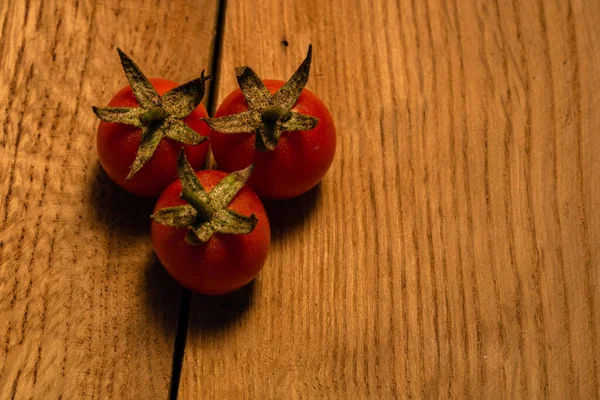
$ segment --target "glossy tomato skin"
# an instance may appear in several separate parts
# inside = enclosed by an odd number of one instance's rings
[[[251,233],[244,235],[236,235],[215,233],[207,243],[195,245],[188,244],[185,239],[188,229],[171,227],[152,222],[151,231],[152,241],[156,254],[167,271],[182,285],[198,293],[213,295],[223,294],[239,289],[251,281],[258,273],[266,261],[270,244],[270,226],[266,212],[259,198],[249,186],[245,185],[234,198],[228,208],[243,215],[249,216],[254,213],[258,220],[256,227]],[[162,208],[186,204],[180,197],[181,184],[178,179],[166,189],[157,201],[154,212]],[[207,193],[228,174],[220,171],[206,170],[195,172]]]
[[[262,198],[283,199],[295,197],[308,191],[320,182],[332,163],[335,154],[336,142],[336,135],[334,122],[328,110],[318,97],[307,89],[304,89],[292,111],[317,117],[319,121],[316,127],[308,131],[284,132],[280,138],[278,145],[273,151],[261,152],[255,149],[255,134],[224,134],[211,130],[210,134],[212,151],[215,159],[220,168],[229,172],[242,169],[252,164],[256,164],[248,183]],[[237,114],[249,109],[240,89],[236,89],[226,97],[216,112],[215,117]],[[265,80],[264,84],[271,93],[275,93],[285,82],[277,80]]]
[[[141,129],[129,125],[117,123],[109,123],[101,121],[98,127],[97,136],[97,149],[102,167],[113,181],[122,188],[132,193],[143,196],[158,197],[166,187],[177,178],[176,161],[182,145],[188,160],[194,170],[203,168],[208,151],[209,145],[207,140],[200,144],[195,146],[184,145],[167,138],[162,139],[151,159],[129,181],[126,178],[135,159],[141,137]],[[206,108],[201,104],[183,120],[189,127],[203,136],[209,136],[209,127],[199,119],[207,116]],[[117,92],[107,105],[111,107],[137,107],[138,104],[129,85]],[[149,80],[161,95],[179,85],[174,82],[157,78]]]

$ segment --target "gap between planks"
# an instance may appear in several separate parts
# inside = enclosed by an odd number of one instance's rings
[[[183,289],[179,309],[178,320],[173,353],[171,379],[169,391],[169,400],[176,400],[179,392],[179,387],[186,344],[192,296],[191,290]],[[216,101],[218,93],[218,87],[221,59],[221,51],[223,44],[223,35],[227,2],[226,0],[219,0],[217,10],[215,27],[216,29],[212,48],[210,73],[212,76],[207,93],[206,108],[210,115],[213,116],[216,109]],[[214,165],[210,154],[205,164],[205,168]]]

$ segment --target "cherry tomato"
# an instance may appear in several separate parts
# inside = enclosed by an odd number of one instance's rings
[[[132,193],[143,196],[156,197],[160,195],[165,188],[177,178],[176,161],[181,148],[185,149],[186,156],[194,169],[202,169],[209,149],[208,140],[194,146],[184,145],[168,138],[162,138],[151,159],[130,179],[126,179],[136,156],[141,138],[141,129],[130,125],[101,121],[98,127],[97,136],[97,149],[102,167],[113,181],[122,188]],[[199,119],[208,116],[205,107],[201,104],[182,121],[201,136],[208,136],[209,130],[205,123]],[[107,105],[110,107],[137,107],[138,104],[130,86],[126,86],[116,93]],[[158,78],[148,79],[161,95],[179,85],[174,82]]]
[[[185,227],[174,227],[152,221],[151,232],[153,246],[162,264],[173,277],[182,285],[196,292],[203,294],[216,295],[231,292],[249,283],[260,271],[266,260],[270,244],[270,228],[268,218],[262,203],[256,194],[248,185],[244,185],[229,204],[228,209],[248,217],[254,214],[258,221],[252,231],[246,234],[236,234],[214,233],[206,243],[190,244],[186,239],[189,229]],[[154,212],[169,207],[181,206],[188,203],[180,197],[182,190],[181,180],[177,180],[170,185],[158,199]],[[207,193],[228,175],[221,171],[205,170],[195,173]]]
[[[252,132],[237,134],[220,133],[214,130],[210,131],[211,146],[214,157],[220,169],[227,171],[237,171],[253,163],[256,167],[247,183],[263,198],[282,199],[295,197],[308,191],[319,183],[328,170],[334,158],[336,145],[336,134],[334,122],[327,108],[318,97],[307,89],[302,89],[300,96],[291,110],[303,114],[318,118],[318,123],[314,128],[305,131],[283,132],[275,149],[270,151],[260,151],[255,148],[256,134]],[[239,87],[227,96],[216,111],[215,118],[242,113],[248,109],[248,105]],[[272,95],[286,83],[279,80],[263,80],[264,85]]]

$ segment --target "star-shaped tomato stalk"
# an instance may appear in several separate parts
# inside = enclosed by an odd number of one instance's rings
[[[101,162],[113,180],[125,188],[132,188],[134,193],[147,194],[143,189],[135,190],[136,183],[128,183],[146,166],[155,154],[161,153],[155,163],[161,164],[172,163],[167,168],[171,176],[164,178],[164,182],[157,193],[154,189],[152,195],[158,195],[176,177],[175,160],[182,145],[195,146],[205,141],[207,137],[200,132],[198,118],[206,115],[204,107],[200,104],[205,92],[205,81],[211,77],[205,77],[203,70],[200,77],[179,86],[173,82],[157,79],[148,79],[134,62],[122,50],[118,49],[121,63],[130,86],[117,93],[107,107],[93,107],[94,113],[106,124],[99,127],[98,145]],[[105,131],[107,126],[120,131],[114,135],[121,136],[120,141],[108,144],[109,139],[99,133],[102,127]],[[123,174],[122,168],[115,168],[110,164],[123,163],[133,149],[136,157],[127,166],[127,173]],[[147,173],[143,180],[150,181],[154,179],[161,181],[161,175],[167,175],[163,170],[153,174]],[[171,146],[170,151],[156,151],[164,139],[179,146]],[[132,149],[132,142],[126,135],[137,134],[136,146]],[[152,186],[153,182],[147,182],[147,186]],[[190,121],[190,117],[197,119]]]
[[[313,129],[318,124],[318,118],[300,113],[292,110],[308,80],[312,58],[312,44],[304,61],[292,76],[275,94],[271,94],[257,74],[249,66],[236,67],[236,75],[239,86],[248,105],[248,111],[233,115],[216,118],[207,118],[207,122],[212,129],[221,133],[231,134],[256,131],[256,148],[260,151],[267,151],[274,150],[277,145],[283,131],[301,131]]]
[[[263,266],[266,260],[270,243],[270,231],[268,218],[260,199],[245,182],[252,171],[252,167],[229,174],[214,170],[193,171],[182,152],[178,159],[179,179],[172,183],[159,198],[152,216],[152,242],[157,255],[168,272],[184,286],[202,294],[220,294],[230,292],[250,282]]]
[[[185,227],[189,229],[186,240],[189,244],[207,243],[215,232],[230,234],[248,234],[253,230],[257,222],[256,215],[244,216],[232,210],[227,207],[234,197],[245,184],[253,168],[252,165],[243,170],[229,174],[216,185],[210,192],[206,192],[187,160],[182,151],[177,160],[179,178],[182,187],[181,198],[189,204],[164,208],[151,215],[152,220],[160,224],[175,227]]]
[[[318,97],[305,88],[309,75],[312,59],[312,46],[309,46],[305,59],[287,82],[272,80],[261,80],[249,66],[235,68],[239,88],[228,95],[219,107],[214,118],[205,119],[211,129],[210,137],[213,154],[220,168],[226,171],[238,170],[250,164],[257,165],[248,183],[261,197],[274,198],[287,198],[296,196],[309,190],[321,180],[331,164],[335,151],[335,127],[328,110]]]

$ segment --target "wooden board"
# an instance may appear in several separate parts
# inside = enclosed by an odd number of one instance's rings
[[[338,153],[329,174],[315,191],[292,201],[267,204],[273,229],[273,248],[267,265],[251,288],[223,299],[194,297],[180,389],[181,399],[434,398],[600,398],[600,308],[600,150],[599,121],[600,9],[595,1],[494,2],[429,0],[421,1],[272,1],[227,3],[218,98],[222,100],[235,86],[234,66],[249,64],[263,77],[287,79],[303,58],[309,42],[314,44],[314,65],[308,86],[328,104],[338,127]]]
[[[154,202],[126,195],[111,183],[98,164],[95,147],[96,120],[90,106],[106,104],[114,92],[126,84],[115,47],[119,46],[133,57],[148,75],[166,77],[179,82],[195,78],[203,68],[209,69],[216,5],[210,1],[48,1],[0,1],[0,219],[0,399],[166,398],[170,380],[173,348],[181,290],[164,271],[153,254],[149,238],[149,214]]]

